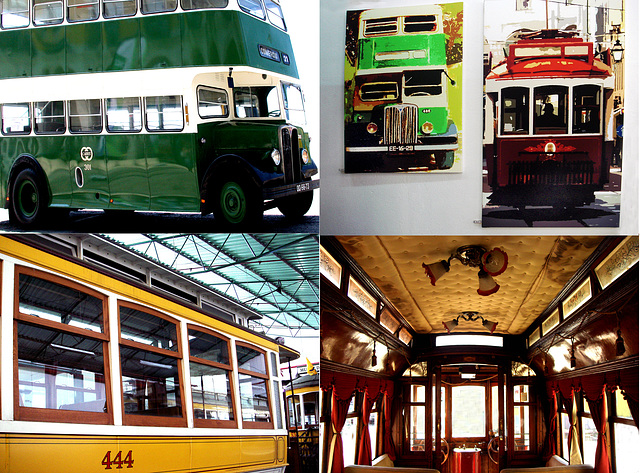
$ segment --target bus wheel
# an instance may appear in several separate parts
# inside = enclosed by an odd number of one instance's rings
[[[257,222],[262,216],[263,205],[251,183],[244,179],[225,181],[219,187],[218,197],[214,212],[216,219],[223,221],[232,225],[239,225]]]
[[[14,223],[29,226],[36,225],[42,222],[47,209],[46,196],[46,190],[41,178],[32,168],[25,168],[18,173],[11,187],[11,191],[9,211],[10,220]]]
[[[313,199],[313,191],[309,191],[301,194],[289,196],[278,200],[277,207],[284,216],[295,219],[305,215],[311,207]]]

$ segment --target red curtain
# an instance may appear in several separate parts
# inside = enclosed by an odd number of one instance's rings
[[[594,467],[596,473],[612,473],[612,471],[606,447],[606,435],[607,419],[606,404],[604,399],[606,390],[606,386],[603,386],[600,393],[600,396],[593,400],[589,397],[585,395],[589,408],[592,417],[598,433],[597,446],[595,456],[595,463]]]
[[[333,452],[331,470],[332,473],[343,473],[344,471],[343,447],[341,433],[347,418],[350,402],[350,398],[346,399],[339,399],[334,389],[332,392],[332,398],[331,421],[334,432],[335,440],[333,446]]]
[[[392,390],[387,389],[384,393],[383,403],[384,407],[383,411],[384,413],[384,426],[383,439],[384,453],[386,453],[392,461],[396,461],[395,448],[391,428],[391,407],[393,394]],[[394,387],[390,382],[391,388]]]
[[[557,454],[557,446],[558,424],[558,412],[557,393],[552,390],[552,396],[550,400],[550,405],[551,409],[545,448],[544,447],[545,455],[547,459]]]
[[[369,418],[378,393],[376,392],[375,396],[371,398],[367,388],[364,388],[363,397],[360,419],[359,430],[359,439],[358,458],[356,464],[361,465],[371,465],[373,452],[371,450],[371,440],[369,432]]]

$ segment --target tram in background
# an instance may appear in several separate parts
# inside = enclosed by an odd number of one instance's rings
[[[259,220],[265,209],[277,207],[283,214],[294,217],[306,214],[320,181],[311,179],[318,171],[309,153],[309,137],[305,130],[304,102],[291,43],[280,6],[277,0],[104,0],[100,1],[14,0],[5,3],[0,16],[0,50],[7,59],[0,70],[0,100],[1,132],[0,193],[13,221],[24,226],[43,225],[48,213],[58,216],[72,209],[136,210],[211,213],[231,226]]]
[[[321,308],[322,472],[343,473],[393,472],[395,467],[409,473],[522,473],[547,471],[533,467],[554,466],[553,472],[625,473],[638,472],[638,237],[562,236],[470,236],[466,237],[362,236],[321,237]]]
[[[444,31],[442,6],[434,5],[363,11],[358,18],[354,84],[351,103],[348,108],[345,128],[346,164],[345,171],[381,171],[447,169],[453,165],[454,153],[458,146],[457,127],[450,118],[448,95],[449,84],[454,84],[447,71],[447,36]]]
[[[16,235],[0,238],[2,313],[0,320],[0,424],[2,457],[0,472],[16,473],[46,470],[53,473],[71,471],[90,472],[114,470],[150,472],[226,471],[260,473],[283,473],[287,464],[287,438],[279,363],[280,359],[295,359],[298,354],[268,338],[226,319],[230,314],[239,321],[257,315],[212,291],[204,293],[201,285],[192,287],[169,271],[128,253],[122,260],[115,246],[85,239],[79,247],[69,239],[42,236]],[[193,289],[198,291],[198,304],[184,301]],[[151,282],[135,281],[141,270]]]
[[[594,44],[575,37],[575,32],[563,32],[555,30],[543,30],[522,35],[520,40],[510,45],[505,59],[492,68],[486,79],[486,92],[484,153],[491,191],[488,205],[503,205],[521,208],[532,206],[576,207],[594,202],[596,191],[600,191],[609,180],[609,169],[613,155],[614,125],[614,76],[612,71],[610,51],[605,51],[603,60],[595,55]]]

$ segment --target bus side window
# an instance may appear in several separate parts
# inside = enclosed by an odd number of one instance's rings
[[[228,98],[226,91],[218,89],[212,89],[204,87],[198,87],[198,112],[201,118],[228,117],[229,113]]]
[[[135,15],[137,11],[137,7],[136,0],[103,0],[103,14],[104,18],[110,18],[131,16]]]
[[[142,0],[142,5],[141,9],[143,14],[165,12],[172,11],[176,10],[177,6],[177,0]]]
[[[29,4],[28,0],[3,0],[1,11],[1,27],[5,29],[25,27],[29,25]]]
[[[503,88],[502,95],[502,113],[501,130],[502,134],[529,134],[529,89],[521,87]]]
[[[146,126],[148,131],[179,131],[183,129],[184,125],[184,119],[182,109],[182,96],[154,96],[145,98],[145,108]]]
[[[66,131],[64,101],[49,101],[47,102],[38,102],[34,103],[35,131],[36,134],[62,134]]]
[[[31,124],[29,104],[27,103],[14,103],[12,104],[3,104],[1,109],[2,119],[2,133],[6,135],[13,134],[18,134],[22,135],[31,133]]]
[[[33,7],[33,21],[36,26],[58,24],[63,22],[63,6],[62,1],[38,0],[34,0]]]
[[[102,124],[101,99],[88,99],[86,100],[73,100],[69,101],[69,129],[71,133],[100,133],[102,130]]]
[[[600,129],[600,86],[594,85],[581,85],[575,87],[573,93],[574,100],[573,133],[598,133]]]
[[[243,11],[259,18],[265,19],[265,15],[264,11],[262,7],[262,2],[259,0],[238,0],[238,3],[242,11]]]
[[[142,128],[142,121],[140,105],[140,98],[136,97],[129,97],[127,98],[110,98],[106,100],[106,124],[108,132],[139,132]]]
[[[73,22],[93,20],[97,19],[99,15],[99,0],[68,0],[67,15],[68,22]]]
[[[215,8],[224,8],[228,6],[228,0],[181,0],[181,5],[184,10],[204,9]]]

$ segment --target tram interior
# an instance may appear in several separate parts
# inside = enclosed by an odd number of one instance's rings
[[[321,238],[321,432],[321,472],[356,473],[393,471],[457,473],[510,473],[576,471],[623,473],[639,471],[634,452],[638,443],[638,237],[567,236],[403,237],[342,236]]]

